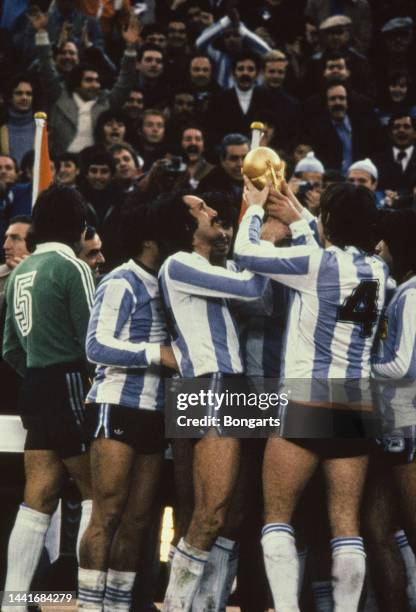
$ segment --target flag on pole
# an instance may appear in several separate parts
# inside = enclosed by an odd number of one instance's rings
[[[42,112],[37,112],[34,116],[36,126],[35,137],[35,152],[33,174],[32,209],[39,194],[48,187],[50,186],[53,181],[53,175],[51,169],[51,164],[49,155],[46,114]]]

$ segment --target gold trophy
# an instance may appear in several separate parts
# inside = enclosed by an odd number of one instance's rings
[[[242,171],[252,182],[257,189],[261,190],[270,182],[275,190],[279,191],[281,184],[284,179],[285,167],[285,163],[274,150],[268,147],[259,146],[260,141],[265,129],[264,123],[255,122],[251,124],[252,136],[251,149],[244,159],[243,167]]]

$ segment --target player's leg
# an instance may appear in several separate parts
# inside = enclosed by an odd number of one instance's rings
[[[177,606],[185,611],[190,609],[196,591],[212,546],[217,536],[224,525],[227,511],[238,473],[240,450],[240,444],[238,440],[230,438],[219,438],[213,435],[208,435],[196,443],[194,450],[193,476],[195,495],[195,508],[187,534],[179,543],[173,560],[171,574],[164,604],[164,611],[176,610]]]
[[[258,499],[254,500],[255,492],[251,481],[253,464],[257,464],[258,470],[256,474],[257,485],[261,486],[261,456],[257,457],[259,445],[249,444],[253,442],[258,443],[262,440],[251,440],[243,439],[241,443],[239,470],[233,493],[230,500],[224,526],[221,530],[220,534],[215,540],[211,549],[198,590],[194,598],[192,609],[195,612],[202,610],[211,610],[217,612],[225,608],[237,573],[239,550],[237,540],[240,540],[241,530],[244,515],[249,512],[251,520],[253,513],[249,510]],[[256,568],[251,567],[250,580],[250,586],[253,587],[253,574]],[[265,449],[263,444],[261,450]]]
[[[93,502],[91,519],[82,539],[80,549],[80,566],[78,575],[79,595],[79,608],[101,609],[104,596],[107,569],[112,540],[121,518],[127,500],[131,476],[135,455],[134,449],[124,443],[102,437],[93,441],[90,449]]]
[[[108,565],[107,578],[104,605],[105,610],[130,610],[132,591],[139,557],[142,551],[143,542],[148,528],[160,479],[163,463],[163,452],[136,456],[131,475],[129,494],[120,522],[112,541]]]
[[[265,513],[265,525],[263,529],[262,542],[266,571],[271,589],[275,608],[281,612],[298,611],[298,595],[299,565],[294,532],[291,522],[293,513],[306,484],[314,472],[319,462],[319,458],[316,453],[297,443],[277,437],[270,437],[265,450],[263,468],[263,482]]]
[[[397,465],[393,468],[395,481],[399,492],[400,506],[402,525],[406,533],[409,543],[416,555],[416,462],[415,461],[405,464]]]
[[[394,535],[398,517],[397,512],[397,497],[392,477],[391,467],[380,451],[371,456],[368,475],[365,486],[362,508],[363,530],[366,546],[368,565],[372,586],[381,612],[402,612],[407,610],[406,591],[406,580],[403,562]]]
[[[75,483],[80,493],[81,499],[81,515],[77,538],[76,548],[77,558],[79,564],[79,549],[81,540],[91,518],[92,506],[92,492],[90,466],[90,460],[89,451],[85,453],[64,459],[63,462],[69,474]]]
[[[407,544],[403,534],[399,539],[401,552],[405,563],[408,582],[407,593],[412,606],[416,609],[416,574],[415,570],[416,566],[415,562],[416,548],[416,465],[414,457],[412,462],[396,465],[393,469],[395,482],[399,493],[400,515],[400,524],[404,529],[407,540]],[[414,443],[412,439],[409,443]]]
[[[174,439],[172,442],[172,449],[174,465],[175,495],[174,517],[175,527],[175,533],[172,545],[175,549],[178,542],[187,532],[191,521],[194,508],[194,496],[193,479],[189,477],[193,469],[193,453],[195,442],[189,439]]]
[[[44,544],[46,533],[50,523],[51,517],[58,503],[61,489],[65,476],[65,469],[61,461],[54,451],[48,450],[26,450],[24,454],[25,476],[26,480],[23,503],[19,509],[14,526],[9,539],[7,574],[5,586],[6,591],[28,591],[39,561]]]
[[[362,454],[350,457],[346,456],[347,450],[342,457],[328,458],[322,463],[327,484],[328,498],[328,511],[332,538],[331,542],[332,554],[332,573],[334,608],[335,612],[339,610],[357,610],[365,576],[365,556],[363,540],[360,536],[359,518],[363,489],[367,471],[368,461],[368,455]],[[333,440],[334,450],[346,444],[354,445],[351,441]]]

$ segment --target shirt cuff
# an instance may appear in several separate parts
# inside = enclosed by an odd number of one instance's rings
[[[127,48],[124,52],[124,55],[130,57],[135,57],[137,56],[137,52],[136,49],[131,48]]]
[[[255,216],[255,215],[259,216],[262,221],[263,218],[265,213],[264,208],[258,205],[252,205],[247,207],[247,211],[245,212],[244,217],[251,216]]]
[[[301,213],[302,219],[306,220],[308,223],[308,224],[315,220],[316,222],[316,217],[305,207],[303,207]]]
[[[312,235],[312,232],[310,227],[308,223],[305,219],[301,219],[299,220],[294,222],[289,225],[292,234],[292,238],[295,239],[298,237],[308,235]]]
[[[49,33],[45,30],[41,31],[36,32],[35,37],[35,41],[36,45],[41,46],[45,46],[50,44],[50,40],[48,34]]]
[[[158,344],[148,344],[145,350],[146,358],[149,365],[160,365],[161,361],[160,350],[160,345]]]

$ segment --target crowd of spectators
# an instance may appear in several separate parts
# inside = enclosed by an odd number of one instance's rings
[[[320,190],[329,182],[347,180],[351,164],[369,159],[379,206],[412,206],[416,181],[416,101],[415,4],[409,0],[384,1],[366,0],[267,0],[253,3],[217,0],[159,0],[138,3],[133,0],[25,0],[17,3],[7,0],[3,4],[0,59],[2,78],[0,89],[0,233],[3,237],[12,217],[31,213],[31,180],[35,126],[33,112],[40,110],[48,113],[49,145],[55,168],[55,182],[76,186],[88,202],[90,221],[101,235],[107,271],[124,258],[114,230],[127,193],[137,190],[143,202],[175,187],[228,190],[239,208],[242,190],[241,165],[249,146],[251,121],[263,121],[267,129],[262,142],[274,148],[286,162],[293,189],[300,189],[307,205],[318,211]],[[297,162],[311,150],[321,171],[313,182],[294,172]]]

